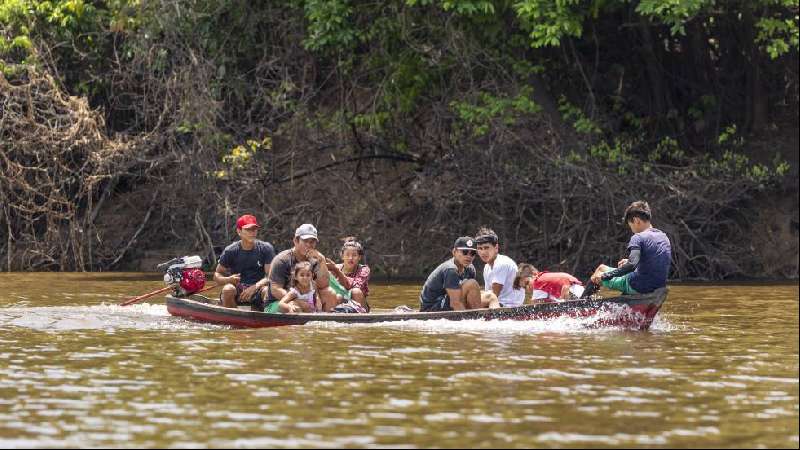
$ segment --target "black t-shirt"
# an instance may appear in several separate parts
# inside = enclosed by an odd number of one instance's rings
[[[472,279],[476,278],[476,268],[471,264],[465,268],[461,274],[458,273],[457,267],[453,259],[449,259],[438,266],[428,277],[424,285],[420,295],[420,300],[423,307],[437,303],[442,296],[447,295],[446,289],[458,289],[463,280]]]
[[[241,274],[241,283],[248,285],[254,284],[265,277],[264,266],[271,264],[275,256],[275,252],[273,246],[267,242],[256,240],[253,250],[244,250],[241,246],[241,241],[237,241],[226,247],[220,256],[219,263],[230,270],[231,274]]]

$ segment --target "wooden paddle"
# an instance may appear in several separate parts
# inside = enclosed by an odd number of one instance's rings
[[[140,301],[151,297],[156,295],[167,291],[174,288],[170,285],[152,292],[131,298],[121,303],[120,306],[127,306]]]
[[[152,292],[135,297],[129,299],[121,303],[120,306],[127,306],[151,297],[169,290],[175,286],[171,285]],[[191,294],[196,294],[207,291],[218,286],[215,283]]]
[[[196,292],[192,293],[192,295],[207,291],[217,287],[217,284],[212,284],[212,285],[205,287],[202,289]]]

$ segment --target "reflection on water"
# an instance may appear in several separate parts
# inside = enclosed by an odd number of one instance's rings
[[[126,297],[160,288],[160,283],[139,274],[1,274],[0,288],[0,445],[11,447],[84,447],[88,446],[199,447],[583,447],[587,446],[690,447],[798,447],[798,286],[675,286],[649,332],[586,328],[576,319],[547,322],[422,322],[352,325],[328,324],[249,330],[194,323],[169,316],[161,300],[122,308],[115,305]],[[403,303],[414,306],[419,285],[371,286],[374,307],[390,308]]]

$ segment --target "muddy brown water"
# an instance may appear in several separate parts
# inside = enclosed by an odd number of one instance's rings
[[[14,273],[0,275],[0,445],[7,447],[503,447],[798,447],[798,285],[675,285],[649,332],[588,328],[579,318],[540,322],[409,322],[385,324],[305,326],[247,330],[191,322],[168,315],[162,298],[124,308],[116,305],[125,298],[162,287],[154,274],[94,274]],[[375,283],[370,288],[374,307],[415,306],[420,285]]]

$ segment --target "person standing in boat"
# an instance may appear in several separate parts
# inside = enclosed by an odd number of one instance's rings
[[[499,253],[499,238],[493,230],[486,227],[480,227],[475,239],[479,256],[485,264],[483,269],[484,281],[484,290],[482,294],[482,300],[485,307],[495,308],[500,306],[507,307],[521,306],[518,296],[514,295],[513,288],[514,281],[517,275],[517,264],[509,257]]]
[[[665,286],[671,263],[671,244],[667,235],[662,231],[653,227],[651,223],[651,209],[646,201],[637,201],[632,203],[626,208],[623,219],[633,234],[627,246],[628,257],[619,261],[616,270],[602,263],[598,266],[591,277],[591,285],[587,286],[582,298],[588,297],[598,289],[600,285],[619,291],[625,294],[648,293]]]
[[[425,312],[473,309],[482,308],[480,287],[476,280],[476,270],[472,262],[477,253],[474,239],[470,237],[459,237],[455,242],[452,249],[452,258],[442,263],[429,274],[420,294],[420,311]]]
[[[316,291],[322,303],[323,312],[328,312],[340,302],[335,293],[329,286],[329,274],[326,264],[326,257],[316,249],[318,243],[317,230],[312,224],[303,224],[295,230],[293,241],[293,247],[280,253],[274,258],[269,276],[270,282],[268,296],[268,303],[278,302],[286,295],[291,286],[293,268],[299,262],[306,261],[310,262],[314,274]],[[264,310],[271,308],[269,303]]]
[[[362,245],[356,238],[351,236],[344,239],[344,243],[341,249],[340,254],[342,260],[342,264],[335,264],[330,258],[326,262],[330,275],[330,285],[333,290],[345,300],[352,300],[358,303],[364,308],[365,312],[369,312],[370,308],[367,299],[369,292],[369,288],[370,268],[366,265],[360,263],[364,254],[364,250]]]
[[[263,310],[263,300],[268,296],[268,276],[275,252],[271,243],[256,239],[260,227],[255,216],[247,214],[238,218],[236,224],[236,232],[240,239],[226,247],[221,254],[213,277],[216,283],[223,286],[220,296],[221,303],[226,307],[237,308],[237,302],[250,303],[252,310]]]

